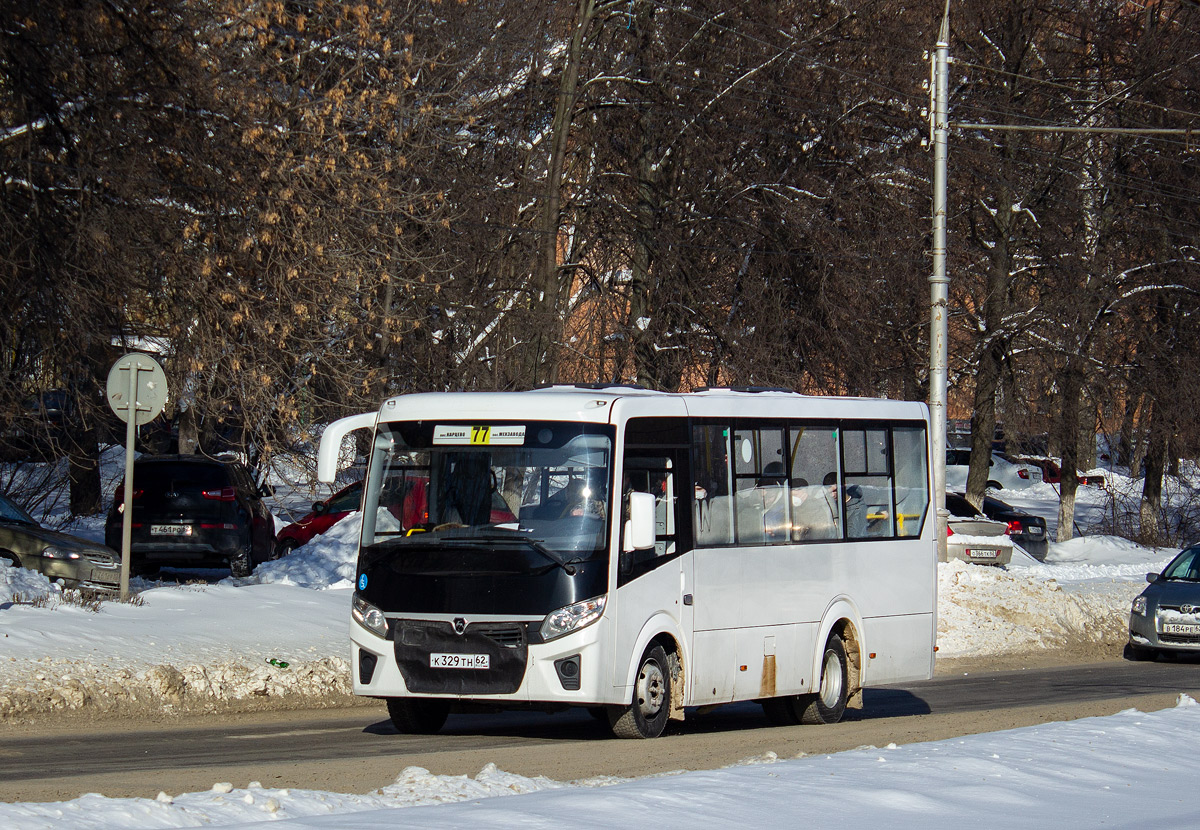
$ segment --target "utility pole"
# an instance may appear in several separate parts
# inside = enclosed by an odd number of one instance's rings
[[[948,295],[949,280],[946,264],[947,240],[948,81],[949,51],[949,0],[946,0],[945,9],[931,65],[931,96],[930,123],[934,157],[933,202],[932,216],[933,232],[933,269],[930,277],[931,311],[929,393],[931,428],[932,480],[937,519],[938,560],[946,559],[946,546],[948,511],[945,506],[947,433]]]

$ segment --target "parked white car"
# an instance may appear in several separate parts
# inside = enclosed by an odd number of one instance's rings
[[[1013,541],[1007,534],[1009,528],[1006,522],[989,519],[978,511],[962,496],[952,493],[946,493],[946,507],[950,513],[947,524],[947,559],[960,559],[970,563],[1006,566],[1011,560],[1013,549]]]
[[[987,487],[995,489],[1022,489],[1041,482],[1043,477],[1042,470],[1035,465],[1013,463],[993,451],[991,455]],[[970,450],[952,448],[947,450],[946,473],[946,491],[965,491],[969,468]]]

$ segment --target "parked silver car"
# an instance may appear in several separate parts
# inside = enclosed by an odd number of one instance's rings
[[[965,497],[952,493],[946,493],[946,506],[950,513],[947,524],[947,559],[958,559],[977,564],[1006,565],[1011,561],[1013,542],[1007,534],[1008,526],[1006,522],[989,519],[974,508]]]
[[[7,561],[13,565],[40,572],[53,581],[61,579],[65,587],[110,591],[120,590],[120,556],[116,551],[97,543],[44,528],[24,510],[7,497],[0,496],[0,561]]]
[[[1129,660],[1151,660],[1161,653],[1187,653],[1200,654],[1200,544],[1183,550],[1171,561],[1161,573],[1147,573],[1146,578],[1149,585],[1133,600],[1129,621],[1129,638],[1123,654]]]
[[[1042,482],[1043,474],[1040,468],[1031,464],[1016,464],[1009,461],[999,454],[992,451],[990,455],[987,487],[995,489],[1023,489]],[[971,451],[967,449],[951,448],[947,450],[946,473],[946,490],[966,491]]]

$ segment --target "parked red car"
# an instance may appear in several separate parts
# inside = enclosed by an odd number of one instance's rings
[[[276,558],[281,557],[306,544],[314,537],[325,533],[335,524],[351,513],[360,509],[363,483],[359,481],[349,485],[336,493],[328,499],[314,503],[312,511],[277,533]],[[427,478],[413,477],[403,483],[389,509],[407,528],[423,526],[427,520]],[[490,520],[497,524],[516,520],[498,494],[494,493]]]
[[[289,554],[296,548],[308,543],[313,537],[323,534],[339,521],[360,508],[363,483],[359,481],[349,485],[325,500],[314,503],[311,512],[279,531],[276,538],[276,553],[277,557]]]

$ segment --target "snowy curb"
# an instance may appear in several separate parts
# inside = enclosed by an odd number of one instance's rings
[[[0,720],[58,711],[87,709],[99,712],[121,710],[134,706],[168,712],[194,710],[207,711],[227,702],[257,699],[312,698],[351,694],[348,662],[342,658],[328,657],[309,662],[294,663],[285,668],[268,665],[252,666],[231,662],[206,666],[194,665],[179,667],[163,663],[141,671],[73,663],[34,668],[23,678],[6,679],[0,687]]]

